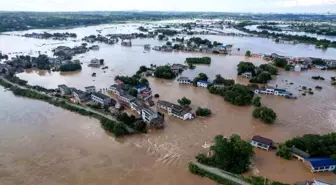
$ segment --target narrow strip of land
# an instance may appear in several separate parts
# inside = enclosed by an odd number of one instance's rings
[[[236,183],[243,185],[252,185],[248,183],[239,178],[235,177],[229,174],[231,173],[227,172],[226,172],[217,168],[212,168],[214,167],[207,166],[195,161],[191,162],[196,165],[200,168],[214,174],[226,179],[227,179]]]

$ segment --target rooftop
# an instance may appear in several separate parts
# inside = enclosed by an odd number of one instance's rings
[[[77,89],[73,89],[73,92],[79,95],[81,94],[85,94],[86,93],[81,90]]]
[[[96,93],[91,94],[101,99],[110,99],[110,97],[104,94],[98,92]]]
[[[91,89],[96,87],[94,86],[89,86],[85,87],[85,89]]]
[[[291,148],[291,153],[301,156],[303,158],[309,158],[310,156],[311,155],[299,149],[294,146]]]
[[[209,82],[208,81],[200,80],[199,79],[198,83],[209,84]]]
[[[60,85],[57,86],[60,88],[70,88],[64,84]]]
[[[138,85],[134,88],[138,89],[141,89],[147,87],[147,85],[143,84],[139,85]]]
[[[329,158],[307,158],[309,159],[304,159],[308,162],[315,168],[318,167],[323,167],[336,165],[336,163],[333,159]]]
[[[186,81],[190,79],[187,77],[181,77],[176,80],[181,81]]]
[[[258,136],[255,136],[251,139],[254,141],[265,144],[270,145],[272,145],[273,141],[270,139],[260,136],[256,135]]]
[[[128,94],[122,94],[119,96],[127,99],[130,100],[134,99],[136,98]]]

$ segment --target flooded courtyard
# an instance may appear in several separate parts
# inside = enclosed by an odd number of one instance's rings
[[[278,143],[307,133],[322,134],[336,131],[336,89],[329,84],[330,76],[336,76],[336,71],[321,71],[315,69],[299,73],[280,71],[278,76],[269,84],[276,84],[288,89],[300,97],[295,101],[269,95],[261,95],[262,103],[273,109],[279,115],[275,125],[266,125],[254,119],[251,114],[254,107],[238,107],[225,102],[222,97],[210,94],[206,89],[180,85],[175,81],[148,78],[153,92],[160,94],[160,99],[174,102],[184,96],[191,100],[193,110],[200,106],[210,108],[214,114],[208,118],[200,118],[190,121],[183,121],[166,115],[165,130],[150,130],[148,134],[143,134],[117,139],[104,132],[97,120],[84,117],[38,101],[16,97],[0,88],[0,142],[0,182],[6,185],[27,184],[53,185],[60,184],[144,184],[153,185],[162,184],[211,185],[216,183],[208,179],[195,176],[188,171],[187,165],[199,152],[206,152],[214,137],[219,134],[226,136],[237,134],[246,140],[255,135],[261,135],[272,139]],[[311,56],[327,58],[335,58],[336,49],[320,50],[312,46],[300,44],[296,45],[276,44],[270,40],[258,38],[247,38],[216,36],[201,36],[210,40],[215,40],[234,45],[234,49],[241,48],[241,52],[226,56],[198,53],[144,51],[143,44],[162,45],[166,42],[149,39],[133,39],[133,47],[129,48],[118,45],[99,44],[100,50],[76,56],[83,63],[81,72],[64,73],[30,70],[16,75],[32,84],[54,89],[61,84],[83,89],[85,86],[94,85],[98,88],[107,88],[113,84],[115,75],[133,75],[141,65],[183,63],[186,57],[210,56],[212,60],[211,66],[199,65],[193,70],[187,70],[181,75],[193,78],[201,72],[206,73],[212,80],[217,73],[226,78],[233,78],[240,84],[248,81],[237,78],[236,66],[241,61],[250,61],[257,65],[267,63],[260,58],[244,58],[245,50],[267,53],[275,52],[280,54],[292,56]],[[336,175],[329,173],[312,174],[301,162],[295,160],[287,161],[276,156],[274,152],[267,152],[256,149],[250,174],[265,176],[273,180],[291,183],[316,179],[336,183]],[[39,51],[51,54],[51,50],[59,45],[59,41],[41,40],[12,36],[0,36],[0,49],[3,53],[16,52],[35,53]],[[125,24],[113,29],[104,29],[103,34],[114,32],[134,32],[139,25]],[[79,37],[95,34],[95,30],[104,26],[76,28],[66,31],[78,33]],[[89,61],[94,58],[102,58],[109,68],[105,70],[88,67]],[[314,95],[301,96],[299,90],[303,85],[314,90]],[[310,78],[317,75],[325,77],[326,81],[314,81]],[[61,44],[68,46],[80,45],[80,42],[67,41]],[[324,87],[320,92],[314,89],[316,85]],[[90,76],[94,71],[98,75],[95,77]]]

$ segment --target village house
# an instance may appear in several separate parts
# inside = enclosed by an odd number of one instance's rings
[[[72,91],[71,88],[70,88],[67,86],[63,84],[62,85],[58,85],[59,90],[60,90],[62,95],[70,95]]]
[[[124,39],[121,43],[122,46],[131,47],[132,45],[132,44],[131,40],[128,40],[124,41]]]
[[[100,49],[101,48],[97,45],[94,45],[92,46],[88,49],[95,50],[96,51]]]
[[[213,84],[213,87],[217,89],[221,89],[225,87],[225,85],[223,84]]]
[[[138,101],[134,100],[136,101],[132,101],[130,104],[131,109],[136,112],[137,112],[138,115],[142,115],[142,108],[143,110],[146,106],[142,103]]]
[[[329,158],[307,158],[309,159],[305,159],[305,161],[308,165],[313,173],[318,172],[330,172],[335,170],[336,168],[336,163],[333,159]]]
[[[192,81],[187,77],[181,77],[176,80],[180,83],[178,84],[188,84],[186,85],[192,84]]]
[[[120,85],[114,84],[115,85],[111,85],[109,88],[109,92],[111,92],[118,96],[120,96],[123,92],[123,91]]]
[[[309,158],[310,158],[310,154],[307,153],[299,149],[294,146],[291,148],[291,153],[293,157],[295,157],[300,161],[304,162],[304,159]]]
[[[161,47],[159,46],[155,46],[151,49],[153,50],[160,51],[161,49]]]
[[[134,88],[136,89],[138,93],[140,93],[146,90],[147,89],[147,85],[143,84],[142,85],[138,85]]]
[[[82,91],[77,89],[73,89],[72,92],[73,97],[75,100],[75,101],[80,103],[90,100],[90,96],[88,96],[88,94]]]
[[[255,147],[267,150],[268,151],[271,146],[272,146],[273,142],[272,140],[261,136],[254,136],[251,141],[250,144]]]
[[[324,181],[318,180],[314,180],[313,185],[335,185]]]
[[[183,120],[192,119],[194,118],[193,114],[189,111],[191,111],[191,108],[187,107],[183,107],[179,105],[174,104],[166,101],[159,100],[157,103],[157,107],[164,110],[167,110],[168,114],[169,115],[177,117]]]
[[[326,60],[326,64],[328,68],[336,68],[336,60]]]
[[[91,94],[91,98],[93,102],[98,103],[102,105],[110,105],[112,103],[112,99],[108,96],[98,92]],[[113,102],[115,102],[114,100]]]
[[[287,98],[293,99],[297,98],[289,92],[287,90],[278,88],[274,88],[270,86],[265,87],[267,88],[259,89],[253,89],[253,92],[256,94],[266,94],[279,96],[283,96]]]
[[[92,59],[90,62],[89,66],[92,67],[100,67],[100,60],[99,60],[95,58],[96,59]]]
[[[130,106],[131,102],[135,100],[136,100],[136,98],[128,94],[123,93],[119,95],[119,99],[124,102],[129,106]]]
[[[153,119],[159,118],[158,117],[158,113],[150,108],[143,108],[141,112],[142,117],[143,121],[147,123],[151,123]]]
[[[209,84],[209,82],[202,80],[201,80],[197,82],[197,86],[200,87],[202,87],[207,88]]]
[[[241,76],[242,77],[247,79],[251,79],[252,77],[252,72],[244,72],[246,73],[242,73]]]
[[[89,87],[85,87],[86,94],[87,93],[91,93],[89,94],[94,93],[96,92],[96,90],[95,86],[87,86]]]
[[[150,50],[151,49],[151,45],[149,44],[145,44],[144,47],[145,50]]]

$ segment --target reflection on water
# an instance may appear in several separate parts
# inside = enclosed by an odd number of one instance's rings
[[[188,172],[186,166],[198,153],[207,151],[206,146],[213,141],[214,136],[220,134],[227,136],[238,134],[247,140],[256,134],[271,138],[278,143],[287,139],[307,133],[327,133],[336,131],[336,103],[335,89],[328,82],[331,76],[335,76],[335,72],[329,71],[310,70],[306,72],[299,73],[282,71],[271,83],[283,86],[295,93],[300,94],[298,90],[303,85],[314,89],[316,85],[323,86],[323,91],[314,91],[315,95],[300,96],[298,100],[288,100],[281,97],[262,95],[262,103],[274,109],[278,116],[277,122],[272,126],[263,124],[251,117],[252,107],[237,107],[224,102],[223,98],[209,93],[205,89],[179,85],[175,81],[171,81],[149,78],[153,92],[160,94],[161,99],[175,102],[184,95],[193,101],[191,107],[195,110],[198,106],[209,107],[214,113],[210,118],[201,118],[191,121],[182,121],[166,115],[165,130],[152,130],[147,134],[143,134],[117,139],[108,135],[101,129],[97,120],[77,115],[41,102],[37,101],[14,97],[10,92],[4,92],[0,87],[0,178],[3,185],[26,184],[122,184],[191,184],[216,184],[210,180],[193,175]],[[28,80],[30,84],[35,84],[50,88],[54,88],[61,83],[78,88],[83,88],[89,85],[94,85],[99,88],[106,88],[113,83],[114,76],[122,74],[131,75],[142,65],[174,63],[183,63],[186,57],[195,56],[204,56],[204,54],[179,52],[167,53],[151,51],[144,53],[141,45],[149,42],[160,45],[159,41],[138,39],[134,41],[135,47],[125,48],[118,45],[113,46],[101,45],[100,51],[91,51],[78,57],[83,63],[83,68],[81,72],[63,73],[29,70],[17,75],[21,78]],[[250,173],[266,176],[272,179],[292,183],[299,181],[310,180],[314,178],[336,183],[336,177],[330,173],[312,174],[298,161],[287,161],[279,158],[272,152],[256,150],[253,167]],[[241,83],[247,82],[236,77],[236,66],[241,60],[250,61],[256,64],[261,64],[265,62],[260,59],[247,59],[242,56],[225,56],[211,55],[213,63],[209,66],[199,66],[194,70],[185,71],[183,75],[193,77],[202,72],[206,73],[210,78],[214,78],[217,73],[227,78],[232,78]],[[29,39],[16,47],[9,45],[12,51],[29,51],[31,46],[34,50],[34,42],[53,42]],[[110,67],[105,70],[87,67],[90,60],[95,57],[104,58],[106,65]],[[261,40],[259,45],[255,45],[255,50],[262,50],[268,46],[282,49],[280,45],[266,45],[267,40]],[[2,38],[8,41],[27,38],[0,36],[0,48],[6,50]],[[314,81],[310,79],[316,74],[325,77],[326,81]],[[294,53],[305,50],[303,46],[289,46],[293,48],[303,48],[288,52]],[[251,46],[248,40],[240,43],[247,48]],[[47,45],[38,49],[47,51],[53,47]],[[228,37],[208,36],[210,38],[224,40]],[[327,55],[335,55],[334,50],[327,50]],[[322,55],[326,54],[314,49],[315,54]],[[97,78],[90,77],[93,72],[97,73]],[[79,29],[95,30],[93,27]]]

